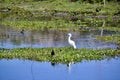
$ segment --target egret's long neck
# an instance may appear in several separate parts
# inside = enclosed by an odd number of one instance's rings
[[[71,34],[68,39],[70,42],[71,38]]]

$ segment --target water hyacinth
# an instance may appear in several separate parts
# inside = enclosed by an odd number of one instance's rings
[[[0,58],[3,59],[3,58],[10,59],[17,58],[22,59],[26,59],[40,61],[46,61],[58,63],[64,63],[75,62],[79,62],[83,60],[101,60],[107,58],[112,58],[118,56],[120,56],[120,50],[116,49],[117,50],[107,49],[101,50],[85,49],[75,49],[66,47],[64,48],[54,48],[55,54],[52,58],[51,55],[52,48],[19,48],[8,50],[0,50]]]

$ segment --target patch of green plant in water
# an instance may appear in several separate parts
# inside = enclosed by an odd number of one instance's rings
[[[22,28],[29,30],[33,30],[44,29],[48,28],[49,29],[60,29],[65,30],[63,29],[68,30],[70,29],[68,28],[75,30],[82,30],[80,28],[82,25],[82,28],[86,28],[86,26],[89,26],[89,30],[91,28],[93,28],[93,26],[97,26],[96,28],[100,28],[101,29],[102,28],[107,30],[111,30],[120,31],[119,24],[118,27],[101,27],[102,25],[103,21],[102,23],[102,20],[98,21],[100,20],[97,21],[97,20],[94,22],[93,18],[90,22],[89,20],[91,19],[86,20],[88,21],[85,20],[85,22],[80,20],[76,21],[77,22],[68,21],[60,19],[57,20],[43,21],[4,21],[0,22],[0,25],[10,26],[18,29],[24,29]],[[101,26],[99,26],[97,25],[101,25]]]
[[[40,61],[45,61],[59,63],[64,63],[75,62],[79,62],[83,60],[101,60],[107,58],[112,58],[116,56],[118,56],[119,58],[120,54],[120,50],[116,49],[117,50],[107,49],[101,50],[85,49],[75,49],[67,47],[63,48],[22,48],[10,49],[11,50],[7,49],[8,50],[4,49],[1,49],[0,52],[0,58],[3,59],[3,58],[10,59],[17,58],[22,59],[26,59]],[[54,50],[55,54],[56,55],[51,56],[51,53],[52,49]]]
[[[55,20],[57,21],[54,20],[52,21],[5,21],[1,23],[1,25],[5,25],[14,27],[18,29],[23,29],[23,28],[27,30],[35,30],[48,28],[51,29],[56,29],[68,27],[70,26],[75,26],[75,24],[71,23],[67,23],[63,20]],[[75,28],[76,27],[74,27],[74,28]]]
[[[1,10],[1,9],[5,8],[6,9],[7,7],[0,8],[1,14],[0,15],[1,18],[0,18],[4,24],[5,25],[7,25],[7,23],[5,24],[5,22],[8,21],[12,21],[11,23],[14,23],[13,25],[11,24],[10,23],[10,27],[12,25],[12,26],[16,25],[20,27],[23,26],[23,27],[27,27],[29,28],[31,26],[31,29],[34,29],[32,28],[34,25],[34,27],[39,28],[37,27],[36,26],[38,26],[42,28],[54,28],[70,26],[70,27],[77,26],[87,26],[85,25],[90,26],[102,26],[101,23],[102,23],[104,19],[96,19],[97,15],[94,15],[87,13],[89,12],[83,12],[82,14],[81,9],[77,11],[68,11],[65,9],[66,10],[61,10],[52,8],[43,10],[42,11],[40,10],[33,10],[27,9],[24,7],[16,6],[12,7],[14,6],[11,7],[8,7],[9,10],[10,8],[10,11],[5,11],[5,12]],[[99,13],[98,15],[105,17],[107,17],[107,21],[109,21],[109,23],[112,23],[112,19],[111,17],[115,16],[113,15],[109,15],[109,17],[102,15]],[[74,4],[80,4],[78,3],[71,3],[67,2],[67,6],[69,4],[76,5]],[[72,19],[72,18],[73,17],[74,17],[79,19],[75,21],[70,19]],[[50,4],[53,4],[46,1],[42,1],[42,2],[39,3],[41,4],[43,2]],[[117,22],[119,24],[119,16],[118,15],[118,20],[113,22]],[[88,7],[85,9],[89,11],[89,7]],[[81,17],[84,16],[83,20],[81,20]],[[94,16],[94,18],[85,18],[88,17],[92,17]],[[36,24],[35,21],[37,22],[40,22],[40,26],[39,23]],[[92,4],[88,4],[86,5],[90,5]],[[96,14],[96,12],[92,12]],[[116,26],[117,25],[114,25],[112,26]],[[73,7],[71,5],[69,6]],[[93,8],[92,6],[91,10]],[[57,16],[54,15],[57,14]],[[32,24],[29,23],[33,23],[34,24]],[[117,27],[119,27],[119,25],[118,25]],[[41,27],[42,25],[44,27]],[[19,23],[17,22],[20,21]],[[30,25],[29,25],[27,24],[31,24]],[[66,2],[65,0],[64,2]],[[49,6],[48,4],[47,6]],[[75,8],[74,10],[76,10]],[[23,24],[22,22],[23,20]],[[24,24],[25,22],[25,26]],[[85,4],[84,5],[85,7]],[[21,25],[22,24],[24,25]]]
[[[112,15],[118,11],[119,9],[119,4],[117,3],[109,2],[111,3],[106,3],[106,6],[102,5],[104,4],[98,3],[92,4],[83,2],[81,1],[74,2],[70,2],[67,0],[61,0],[63,1],[59,0],[55,0],[51,1],[47,0],[48,1],[41,1],[33,2],[29,2],[25,4],[24,2],[22,5],[22,3],[18,6],[24,8],[25,8],[25,9],[33,11],[34,10],[39,10],[43,11],[48,10],[56,10],[60,11],[75,12],[79,12],[83,14],[85,13],[88,14],[93,14],[95,15],[99,14],[97,15],[101,14],[108,15]],[[101,8],[102,10],[98,13],[95,12],[96,8]]]
[[[99,27],[97,28],[102,29],[110,31],[117,31],[115,32],[120,31],[120,26],[118,24],[118,27],[114,26],[114,27],[107,26],[103,27]]]
[[[17,20],[28,20],[28,18],[32,16],[32,13],[29,11],[22,8],[16,7],[2,7],[4,8],[0,8],[0,14],[1,12],[0,17],[0,19],[3,20],[14,20],[12,21]]]
[[[22,21],[23,19],[25,20],[29,20],[28,18],[32,19],[29,17],[35,16],[40,17],[41,13],[45,13],[46,15],[46,13],[50,14],[51,17],[54,14],[52,13],[57,13],[62,12],[63,14],[66,13],[71,16],[73,15],[78,16],[82,14],[82,16],[91,16],[89,15],[95,16],[99,15],[103,15],[107,16],[105,15],[113,16],[117,13],[119,12],[119,7],[120,7],[118,3],[114,3],[112,2],[105,5],[107,6],[102,5],[104,4],[97,3],[93,4],[82,2],[76,1],[78,2],[70,2],[65,0],[59,1],[60,0],[55,0],[51,1],[47,0],[48,1],[23,1],[19,2],[15,1],[10,1],[7,3],[3,1],[2,2],[1,6],[0,7],[0,12],[1,10],[1,9],[5,8],[9,8],[12,10],[8,12],[3,12],[2,16],[0,13],[0,17],[6,18],[4,17],[9,16],[11,16],[11,19],[17,15],[21,20],[21,18],[19,17],[23,16]],[[100,8],[101,10],[100,12],[96,12],[96,8]],[[40,14],[35,14],[38,13]],[[7,18],[6,20],[8,20]],[[17,14],[16,13],[17,11]]]
[[[118,33],[117,35],[107,36],[96,36],[97,39],[100,40],[107,42],[116,42],[116,44],[120,46],[120,35]]]

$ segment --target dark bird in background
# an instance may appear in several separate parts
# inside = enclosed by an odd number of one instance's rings
[[[52,56],[56,55],[55,54],[54,50],[52,48],[51,55]]]
[[[96,12],[100,12],[102,10],[100,8],[96,8]]]
[[[19,32],[22,34],[24,34],[24,29],[23,29]]]
[[[120,46],[118,46],[117,49],[120,49]]]

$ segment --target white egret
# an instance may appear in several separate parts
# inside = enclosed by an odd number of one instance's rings
[[[75,50],[76,48],[76,46],[74,41],[72,39],[71,41],[72,34],[70,33],[68,33],[69,37],[68,38],[68,43],[72,46],[73,46]]]

